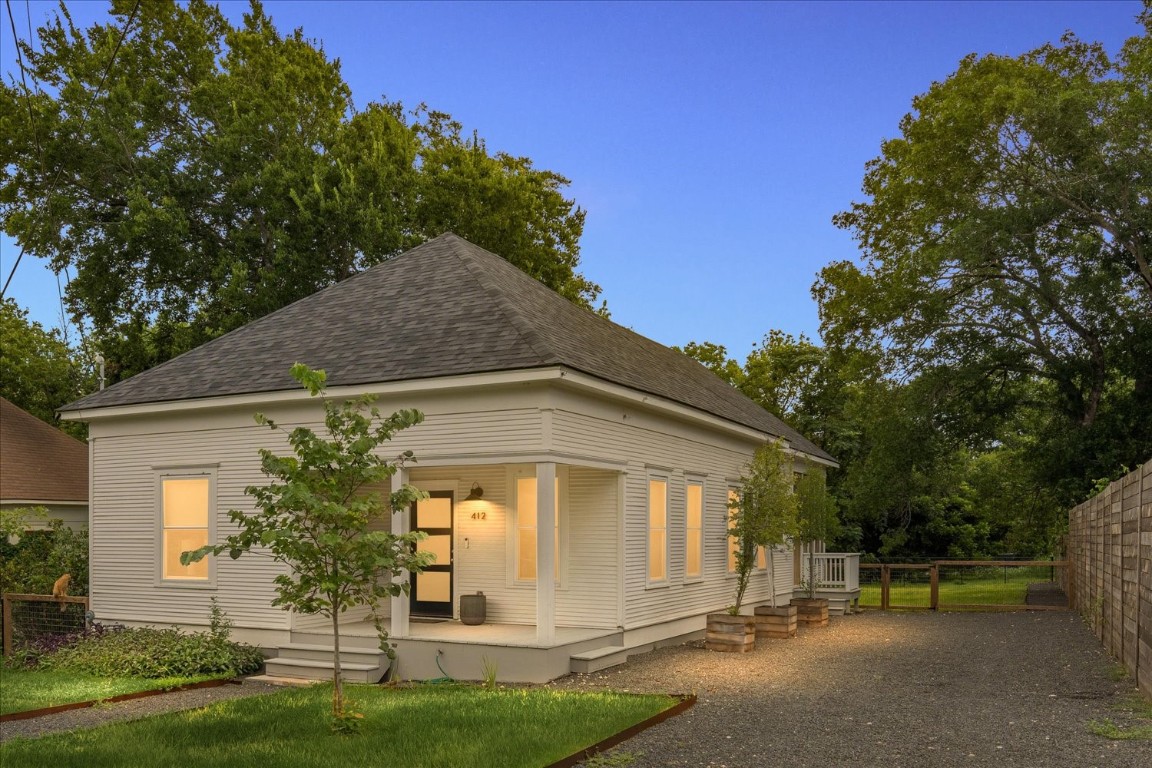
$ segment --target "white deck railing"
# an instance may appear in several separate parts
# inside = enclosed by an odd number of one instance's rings
[[[854,591],[859,589],[859,571],[860,553],[817,553],[813,557],[804,553],[802,560],[804,582],[808,583],[810,579],[810,568],[815,567],[817,588],[823,590]]]

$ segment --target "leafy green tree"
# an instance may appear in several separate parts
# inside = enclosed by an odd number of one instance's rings
[[[796,540],[799,544],[809,546],[809,576],[806,582],[809,597],[814,598],[818,585],[816,575],[814,547],[810,546],[815,542],[831,540],[838,533],[839,521],[836,501],[828,492],[824,472],[812,466],[797,479],[795,493],[797,512]]]
[[[241,530],[222,541],[181,555],[183,565],[226,552],[234,559],[246,553],[265,554],[288,569],[275,579],[276,595],[273,604],[302,613],[330,618],[333,634],[333,725],[342,729],[358,714],[346,712],[341,677],[339,615],[355,606],[367,606],[379,633],[381,648],[393,656],[379,612],[380,600],[409,592],[408,582],[398,578],[407,573],[416,573],[429,563],[431,555],[415,548],[423,533],[396,534],[373,528],[380,519],[405,510],[425,495],[409,484],[385,497],[376,488],[389,481],[405,462],[414,460],[410,451],[388,460],[376,452],[399,431],[422,422],[420,411],[402,410],[384,418],[372,404],[374,397],[367,395],[338,404],[323,398],[327,437],[301,425],[286,435],[294,456],[279,456],[267,448],[260,451],[262,471],[273,481],[265,486],[249,486],[245,492],[255,500],[256,513],[232,509],[228,516]],[[297,362],[291,373],[314,397],[324,398],[325,373]],[[273,421],[258,413],[255,421],[274,430],[285,431]]]
[[[763,547],[770,558],[774,547],[784,544],[797,530],[797,505],[792,490],[793,475],[791,458],[778,442],[770,442],[758,449],[741,478],[739,495],[729,503],[730,524],[728,534],[736,540],[736,563],[737,587],[734,605],[729,610],[732,615],[739,615],[752,572],[756,565],[759,548]],[[771,600],[775,606],[775,589]]]
[[[46,329],[37,322],[29,320],[27,312],[11,299],[4,299],[0,304],[0,395],[49,424],[59,427],[79,438],[87,436],[84,425],[73,422],[59,423],[55,410],[95,388],[95,376],[91,366],[83,363],[78,352],[69,346],[56,329]]]
[[[0,167],[0,211],[6,232],[31,254],[49,260],[55,270],[74,269],[67,297],[72,314],[90,324],[113,381],[132,375],[399,253],[450,228],[497,252],[577,303],[590,306],[599,289],[576,273],[584,213],[561,194],[568,180],[509,154],[489,155],[481,139],[462,140],[460,126],[442,113],[419,111],[411,118],[398,103],[372,103],[358,112],[338,64],[299,30],[282,36],[257,0],[237,26],[206,0],[112,1],[110,22],[78,30],[63,5],[56,18],[38,29],[38,46],[20,45],[31,76],[44,90],[28,93],[15,81],[0,86]],[[107,67],[129,18],[133,18],[111,68]]]
[[[422,237],[432,237],[449,230],[501,256],[577,304],[591,307],[601,288],[576,272],[585,212],[562,194],[570,180],[556,173],[535,168],[530,159],[501,152],[489,154],[485,142],[474,133],[470,139],[463,138],[461,124],[442,112],[420,110],[414,129],[422,140],[419,152],[420,167],[416,179],[416,200],[413,217]]]
[[[1054,415],[1048,429],[1067,438],[1051,445],[1049,479],[1106,474],[1087,446],[1109,445],[1134,465],[1152,440],[1152,273],[1149,269],[1152,181],[1152,119],[1148,93],[1152,78],[1152,15],[1147,4],[1139,19],[1143,33],[1130,39],[1114,62],[1101,47],[1067,36],[1061,46],[1047,45],[1019,57],[967,57],[953,75],[913,100],[913,112],[901,121],[899,137],[883,142],[881,156],[868,164],[863,186],[868,198],[834,219],[861,243],[863,265],[841,262],[826,266],[814,291],[821,306],[824,340],[837,348],[884,348],[888,371],[904,378],[932,372],[953,379],[957,396],[984,400],[991,413],[1035,406]],[[1020,391],[1041,401],[1021,402]]]

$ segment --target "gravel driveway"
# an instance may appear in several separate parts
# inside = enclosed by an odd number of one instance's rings
[[[613,753],[631,753],[613,766],[812,766],[880,766],[890,768],[933,766],[1058,766],[1062,767],[1115,766],[1152,767],[1152,741],[1112,741],[1093,735],[1087,730],[1088,721],[1110,719],[1122,726],[1136,721],[1113,707],[1133,691],[1131,680],[1113,681],[1111,662],[1077,615],[1071,612],[953,613],[873,613],[833,618],[829,628],[801,630],[799,638],[760,643],[754,652],[742,656],[707,652],[700,643],[659,650],[600,673],[568,676],[551,684],[557,688],[695,692],[700,699],[694,708],[621,744]]]

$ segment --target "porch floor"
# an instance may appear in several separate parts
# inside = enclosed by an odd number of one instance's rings
[[[459,620],[429,621],[416,619],[410,621],[408,636],[398,639],[436,641],[466,644],[531,648],[548,647],[559,647],[601,638],[609,638],[619,634],[619,630],[600,628],[561,626],[555,627],[554,642],[548,646],[539,646],[536,640],[536,627],[532,625],[493,623],[486,623],[479,625],[464,625]],[[352,638],[376,638],[375,626],[369,621],[341,623],[341,635]],[[295,631],[321,635],[325,630],[318,628],[301,628]],[[390,622],[386,622],[386,628],[391,632]]]

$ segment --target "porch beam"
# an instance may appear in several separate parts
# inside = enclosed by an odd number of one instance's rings
[[[536,609],[537,645],[550,646],[555,642],[555,565],[557,556],[555,544],[556,498],[556,464],[552,462],[541,462],[536,464],[537,493],[537,536]]]
[[[390,601],[390,628],[389,637],[394,638],[409,637],[410,598],[408,594],[401,593],[397,596],[393,596]],[[407,508],[396,512],[391,515],[391,532],[395,535],[401,535],[409,533],[411,514]],[[397,493],[409,481],[409,473],[407,468],[401,468],[391,478],[391,493]],[[407,581],[411,578],[407,573],[397,578],[402,581]]]

